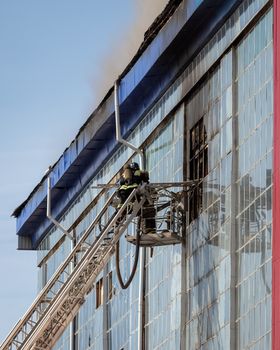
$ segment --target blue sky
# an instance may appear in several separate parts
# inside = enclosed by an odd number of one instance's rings
[[[105,1],[91,0],[76,1],[72,0],[0,0],[0,126],[1,130],[0,149],[0,290],[0,343],[33,301],[37,291],[36,252],[17,251],[17,238],[15,228],[15,220],[10,216],[12,212],[28,195],[41,178],[49,165],[54,163],[76,135],[79,129],[129,61],[142,40],[144,31],[168,1],[165,0],[135,0],[109,0]]]

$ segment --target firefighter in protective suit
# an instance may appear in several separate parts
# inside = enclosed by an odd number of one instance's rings
[[[149,176],[148,172],[140,169],[138,163],[134,162],[124,166],[124,171],[122,176],[119,181],[119,188],[117,192],[117,196],[119,197],[120,201],[118,208],[120,208],[124,203],[133,190],[141,184],[149,182]],[[151,207],[148,203],[144,203],[144,207],[142,212],[144,220],[144,233],[156,233],[155,226],[155,210],[153,206]]]
[[[149,180],[148,173],[140,170],[138,163],[133,162],[133,163],[125,165],[123,174],[119,181],[120,186],[117,192],[118,197],[120,198],[120,202],[119,207],[123,204],[133,190],[138,187],[138,185]]]

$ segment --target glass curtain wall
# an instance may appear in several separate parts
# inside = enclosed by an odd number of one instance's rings
[[[230,231],[231,191],[232,141],[231,135],[232,127],[232,106],[230,102],[232,94],[232,81],[231,77],[232,65],[232,56],[231,52],[222,59],[219,65],[209,76],[206,80],[190,98],[186,105],[186,123],[190,131],[189,150],[193,144],[200,141],[200,133],[196,128],[202,129],[204,141],[203,146],[203,157],[194,165],[199,169],[195,172],[197,180],[203,174],[207,173],[198,189],[192,193],[189,203],[190,205],[199,204],[199,215],[194,217],[192,208],[190,208],[190,224],[187,231],[187,313],[186,317],[187,341],[187,349],[229,349],[230,281],[230,263],[229,240]],[[190,173],[193,168],[193,158],[190,158]],[[207,156],[204,155],[207,149]]]
[[[271,349],[271,278],[272,208],[272,186],[273,106],[273,72],[272,15],[272,10],[269,10],[239,44],[236,50],[237,62],[237,75],[236,79],[237,89],[238,137],[238,186],[239,194],[237,219],[238,223],[238,279],[237,283],[238,293],[238,341],[240,349]]]
[[[180,345],[180,323],[181,291],[181,245],[174,245],[163,247],[155,247],[152,256],[149,255],[150,251],[147,252],[146,271],[146,293],[145,297],[146,303],[146,318],[145,322],[146,344],[146,349],[179,349]],[[151,182],[178,182],[183,180],[183,155],[184,133],[184,105],[181,105],[175,114],[170,117],[170,121],[167,125],[152,142],[146,149],[147,163],[151,176]],[[176,187],[175,191],[179,191]]]
[[[191,204],[198,206],[199,216],[190,210],[190,224],[187,231],[187,349],[230,349],[230,337],[236,337],[237,341],[236,349],[271,349],[271,264],[272,220],[272,139],[273,107],[272,18],[272,10],[269,10],[254,26],[239,44],[223,57],[218,66],[190,97],[186,106],[186,124],[190,133],[188,146],[190,153],[195,142],[201,142],[200,132],[201,124],[208,149],[207,156],[199,157],[201,150],[197,149],[197,156],[190,154],[189,176],[194,166],[199,168],[194,171],[197,177],[207,169],[208,174],[203,180],[199,190],[192,194],[198,198],[189,200]],[[236,293],[236,315],[237,333],[230,333],[231,293]],[[237,262],[237,276],[235,280],[235,290],[231,291],[232,258]],[[232,178],[232,171],[237,169],[237,179]],[[237,144],[233,149],[232,139],[236,136]],[[232,190],[236,190],[236,197],[232,196]],[[232,118],[236,118],[237,123],[233,125]],[[234,161],[232,155],[233,151],[237,156]],[[231,241],[236,250],[232,251]],[[202,144],[205,153],[205,140]],[[195,157],[199,160],[193,165]],[[235,223],[236,230],[231,230]],[[237,198],[237,202],[233,202],[233,198]]]

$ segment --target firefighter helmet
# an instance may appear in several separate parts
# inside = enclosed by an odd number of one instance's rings
[[[133,161],[130,165],[130,168],[134,171],[141,169],[140,168],[138,163],[134,162]]]

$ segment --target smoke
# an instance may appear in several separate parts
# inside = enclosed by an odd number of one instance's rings
[[[125,29],[123,33],[116,39],[114,45],[107,49],[106,56],[101,58],[98,71],[93,76],[94,105],[96,106],[102,99],[118,77],[123,71],[135,54],[144,38],[144,34],[145,32],[153,22],[156,17],[160,14],[168,2],[170,0],[134,0],[135,4],[135,19],[132,26]]]

